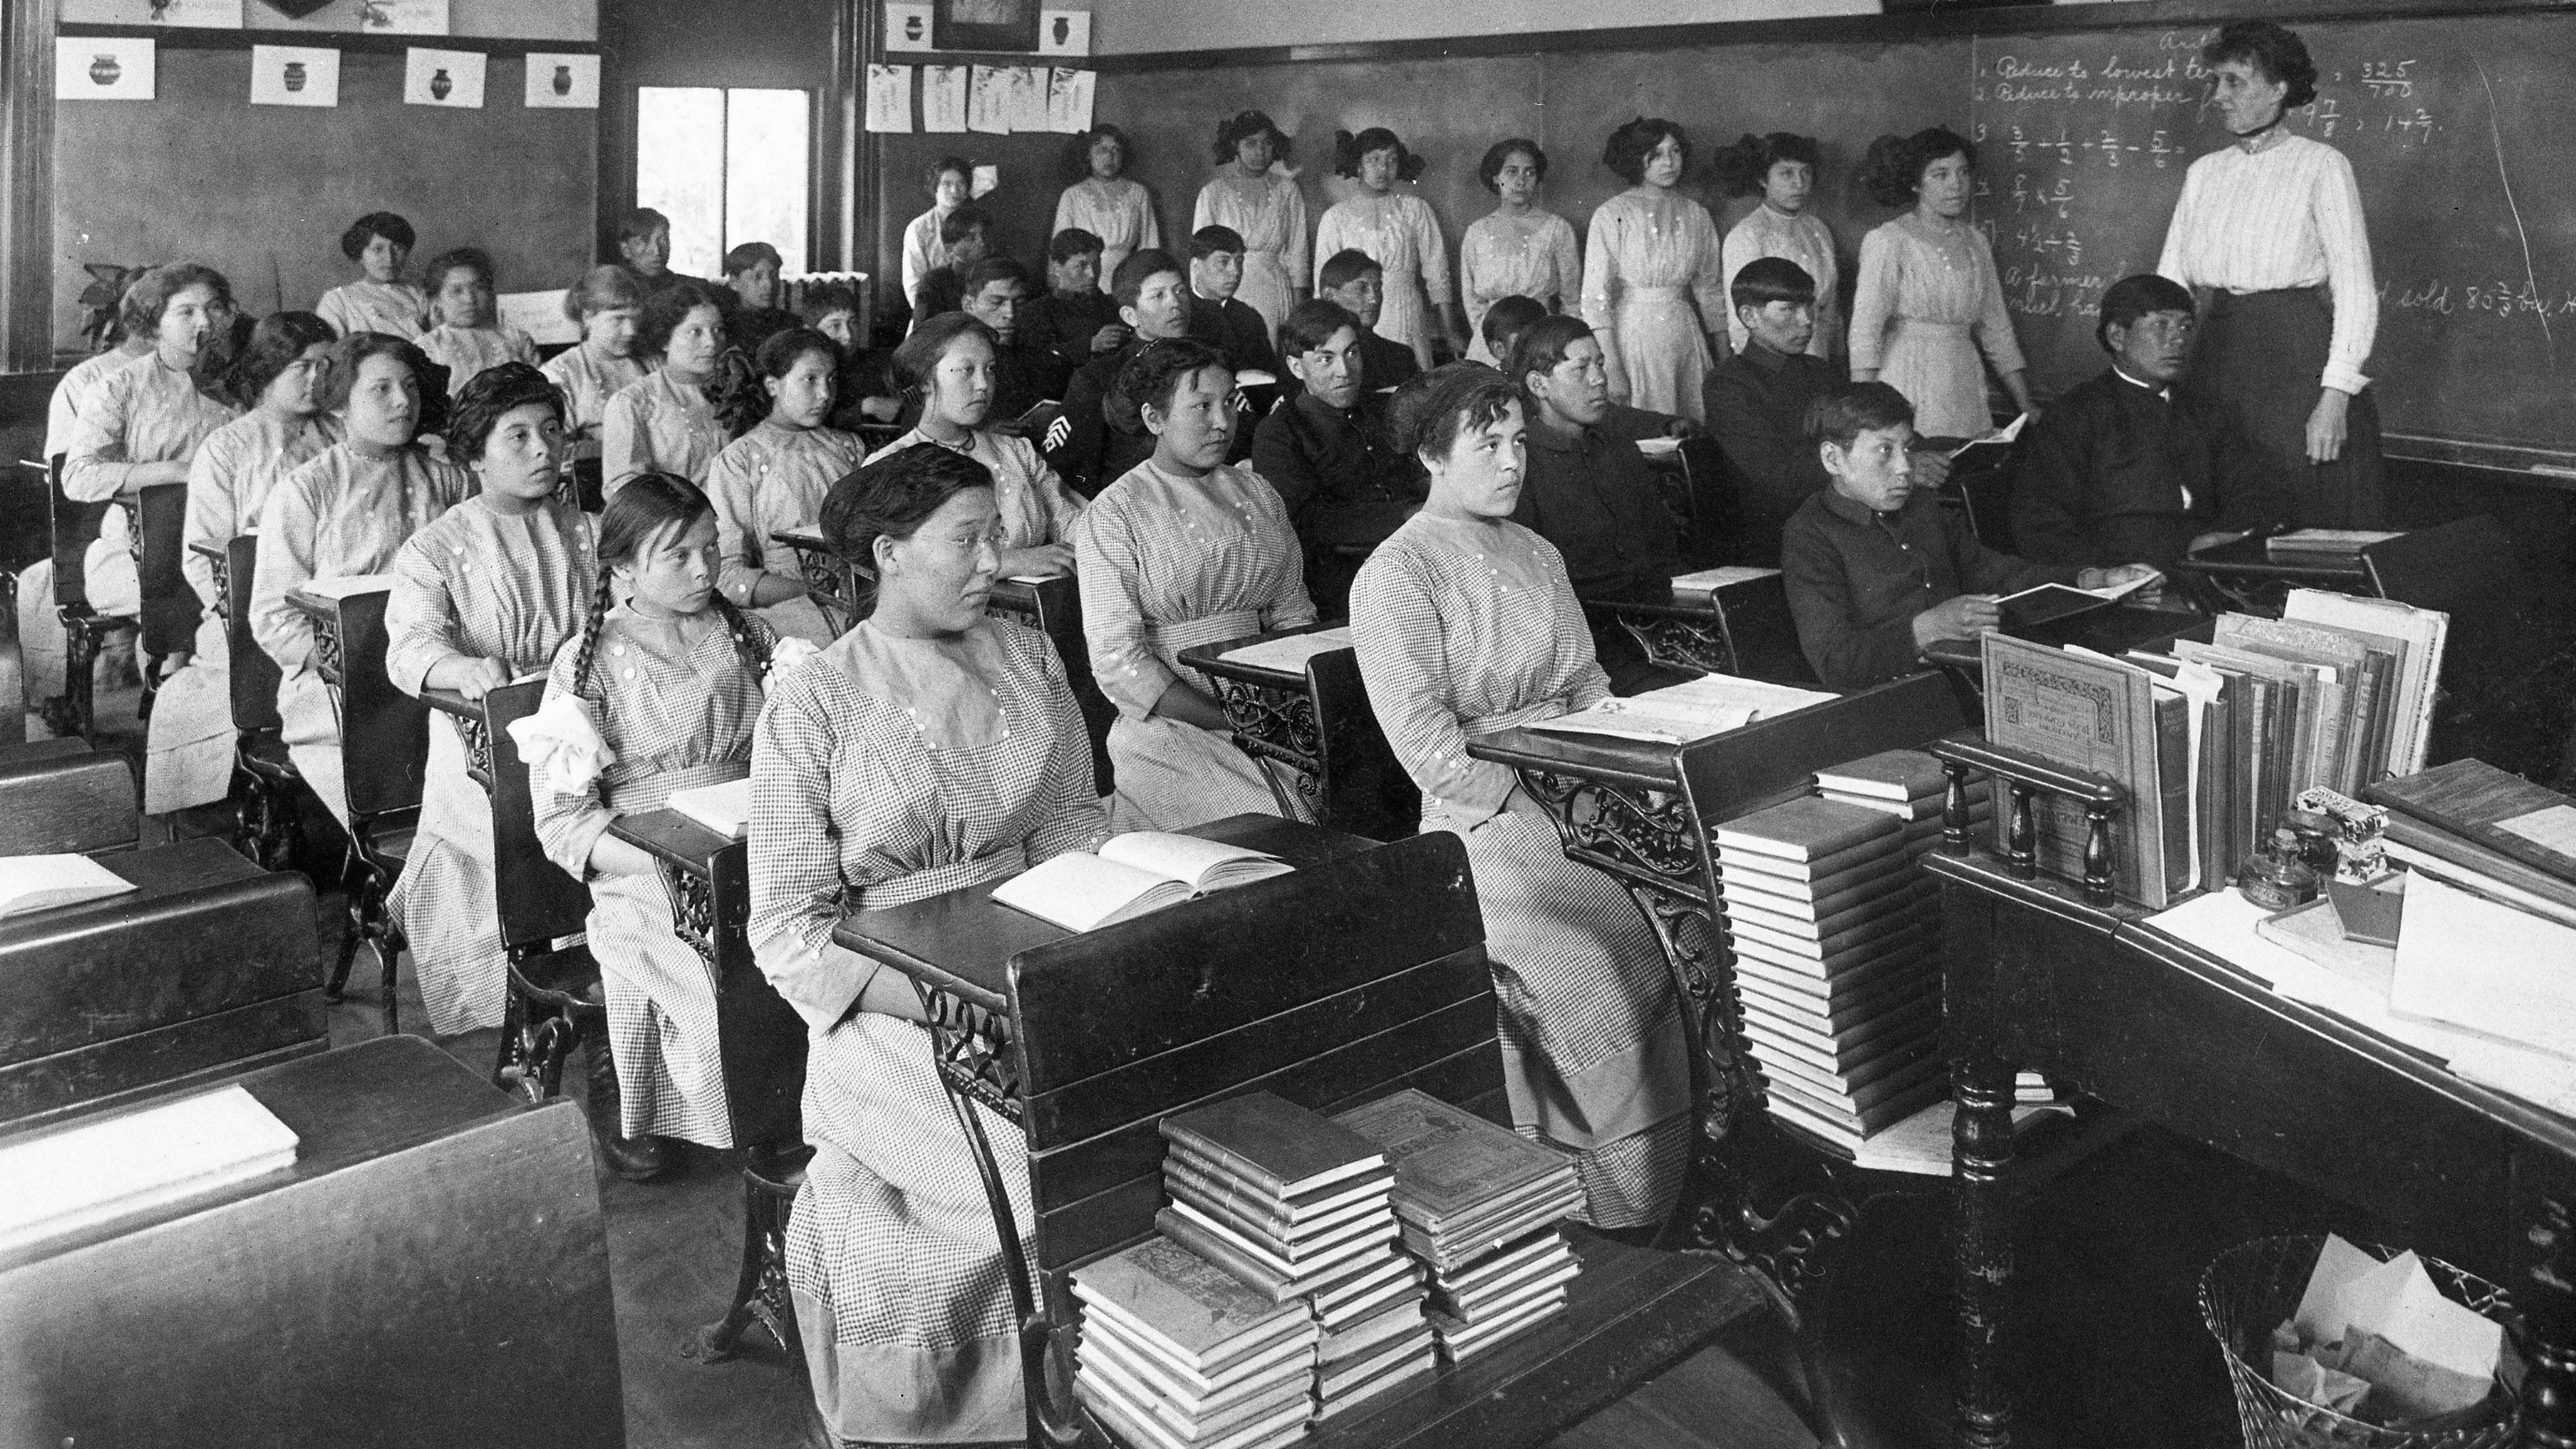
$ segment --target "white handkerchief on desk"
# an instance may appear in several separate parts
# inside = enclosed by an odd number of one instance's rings
[[[1346,625],[1266,641],[1229,651],[1220,656],[1228,662],[1295,673],[1303,671],[1308,661],[1318,655],[1354,646],[1351,629]]]

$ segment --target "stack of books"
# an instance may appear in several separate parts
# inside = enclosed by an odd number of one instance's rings
[[[2386,809],[2384,845],[2387,856],[2411,870],[2535,916],[2576,927],[2576,800],[2477,760],[2467,759],[2369,787],[2363,798]]]
[[[1156,1215],[1163,1235],[1224,1268],[1272,1303],[1302,1302],[1322,1332],[1310,1389],[1314,1417],[1328,1417],[1430,1371],[1432,1334],[1425,1317],[1423,1276],[1395,1246],[1400,1227],[1391,1202],[1396,1180],[1383,1150],[1368,1138],[1269,1093],[1252,1093],[1165,1119],[1165,1186],[1173,1204]]]
[[[1768,1105],[1775,1117],[1845,1150],[1945,1096],[1946,1081],[1937,1041],[1940,1011],[1937,895],[1932,877],[1915,866],[1903,822],[1888,810],[1811,797],[1762,810],[1719,826],[1713,831],[1724,917],[1734,951],[1745,1033],[1766,1080]]]
[[[2287,562],[2347,562],[2357,560],[2363,548],[2398,537],[2398,532],[2307,528],[2274,535],[2263,540],[2267,558]]]
[[[1584,1199],[1570,1153],[1523,1136],[1410,1088],[1343,1113],[1332,1120],[1381,1147],[1395,1168],[1394,1210],[1402,1226],[1402,1246],[1427,1270],[1433,1311],[1428,1317],[1442,1357],[1454,1363],[1515,1337],[1564,1310],[1568,1285],[1581,1266],[1557,1224],[1583,1207]]]
[[[1900,747],[1816,772],[1817,791],[1822,798],[1890,813],[1901,822],[1907,856],[1916,862],[1942,842],[1947,781],[1940,761],[1927,752]],[[1972,838],[1984,832],[1992,818],[1990,780],[1976,775],[1966,783]]]
[[[1302,1300],[1274,1301],[1166,1238],[1155,1237],[1074,1272],[1073,1289],[1083,1314],[1074,1385],[1085,1406],[1130,1449],[1268,1449],[1299,1439],[1311,1418],[1318,1328]]]

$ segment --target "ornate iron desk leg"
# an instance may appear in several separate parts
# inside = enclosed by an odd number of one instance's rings
[[[1311,695],[1304,689],[1276,689],[1220,676],[1208,676],[1230,725],[1234,745],[1276,779],[1272,764],[1285,765],[1310,814],[1320,815],[1322,804],[1322,742]]]

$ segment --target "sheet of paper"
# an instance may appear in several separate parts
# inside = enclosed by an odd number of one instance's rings
[[[56,100],[153,100],[156,93],[156,41],[148,37],[57,37],[56,42]]]
[[[600,57],[593,54],[530,52],[525,58],[524,105],[532,109],[598,109],[599,103]]]
[[[885,6],[885,47],[889,52],[928,51],[933,49],[933,4],[925,0],[890,0]]]
[[[1009,117],[1013,133],[1044,133],[1051,129],[1049,107],[1050,69],[1042,66],[1009,66]]]
[[[160,0],[159,4],[145,6],[144,23],[177,27],[239,29],[244,28],[243,0]]]
[[[1639,698],[1613,698],[1582,711],[1532,724],[1530,728],[1563,733],[1592,734],[1666,743],[1683,743],[1738,729],[1751,722],[1754,712],[1750,707],[1720,708],[1658,707]]]
[[[1051,130],[1059,133],[1076,134],[1088,130],[1093,122],[1096,72],[1081,69],[1055,68],[1050,72],[1048,96],[1048,114]]]
[[[974,166],[970,184],[970,199],[979,200],[997,190],[1000,184],[998,164],[986,163]]]
[[[971,67],[968,89],[966,125],[970,132],[1006,135],[1009,131],[1007,67],[977,65]]]
[[[2496,822],[2497,827],[2564,856],[2576,859],[2576,806],[2562,804],[2547,807],[2518,816]]]
[[[441,50],[415,47],[407,51],[403,102],[414,105],[478,109],[483,107],[488,56],[482,52]]]
[[[1779,576],[1780,569],[1737,566],[1724,566],[1673,577],[1671,583],[1676,590],[1713,591],[1734,585]]]
[[[2341,1337],[2342,1321],[2335,1317],[2350,1285],[2383,1268],[2380,1260],[2336,1234],[2328,1235],[2291,1321],[2298,1332],[2311,1343],[2335,1342]]]
[[[250,102],[255,105],[279,105],[330,108],[337,106],[340,51],[332,48],[253,45]]]
[[[906,65],[888,65],[870,64],[867,69],[866,110],[866,130],[871,133],[907,134],[912,132],[912,87],[913,67]]]
[[[1090,54],[1091,13],[1087,10],[1047,9],[1041,11],[1038,50],[1040,54],[1086,56]]]
[[[495,298],[498,319],[505,328],[518,328],[539,344],[577,344],[580,340],[580,325],[565,315],[566,289],[501,294]]]
[[[368,0],[358,7],[359,27],[363,32],[444,35],[450,33],[449,0]]]
[[[1353,637],[1348,625],[1266,641],[1227,652],[1221,657],[1230,662],[1301,673],[1308,660],[1317,655],[1353,646]]]
[[[1955,459],[1973,447],[1992,444],[2008,445],[2016,441],[2029,417],[2028,413],[2023,413],[2002,428],[1996,429],[1980,437],[1969,440],[1949,452],[1946,456]]]
[[[395,579],[389,574],[316,577],[308,580],[298,590],[313,597],[340,601],[360,594],[390,592]]]
[[[2576,1058],[2576,982],[2570,982],[2566,963],[2576,962],[2576,929],[2541,918],[2418,874],[2408,885],[2391,993],[2394,1011],[2474,1030],[2561,1056]]]
[[[927,133],[964,133],[967,129],[967,97],[968,67],[960,65],[925,66],[921,68],[922,130]]]

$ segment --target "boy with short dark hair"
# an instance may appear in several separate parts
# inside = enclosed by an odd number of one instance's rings
[[[776,307],[783,261],[775,246],[755,240],[735,246],[724,258],[725,287],[733,303],[724,319],[728,344],[752,353],[770,335],[800,325],[796,315]]]
[[[1188,335],[1217,348],[1234,371],[1258,370],[1277,377],[1281,359],[1271,346],[1266,325],[1260,314],[1234,297],[1242,278],[1243,237],[1231,227],[1211,225],[1194,232],[1188,246],[1190,287]]]
[[[1127,362],[1153,342],[1186,336],[1187,266],[1167,251],[1149,247],[1130,254],[1117,268],[1112,284],[1123,322],[1133,331],[1130,340],[1116,350],[1095,357],[1075,372],[1064,391],[1065,411],[1042,441],[1049,465],[1077,492],[1088,499],[1154,454],[1155,440],[1140,418],[1123,409],[1114,416],[1108,404],[1117,378]]]
[[[940,238],[948,253],[948,262],[925,273],[913,297],[913,327],[930,318],[962,309],[964,270],[989,255],[989,218],[971,203],[958,206],[940,221]]]
[[[1317,299],[1299,304],[1282,323],[1279,336],[1286,367],[1302,388],[1269,412],[1254,429],[1253,470],[1278,492],[1300,536],[1309,591],[1322,618],[1346,613],[1349,588],[1362,558],[1415,511],[1428,491],[1413,464],[1384,442],[1360,350],[1360,320],[1333,301]]]
[[[1053,353],[1027,344],[1019,320],[1031,281],[1026,268],[1010,257],[987,257],[970,265],[963,274],[962,310],[994,331],[997,338],[993,402],[989,417],[991,426],[1007,427],[1038,403],[1062,399],[1070,373]]]
[[[2001,623],[1996,597],[2052,582],[2097,589],[2157,573],[2145,564],[2078,569],[2035,564],[1984,547],[1960,513],[1944,508],[1931,490],[1914,487],[1913,406],[1893,387],[1873,381],[1840,384],[1811,403],[1804,425],[1829,487],[1805,500],[1792,515],[1781,539],[1784,582],[1803,653],[1827,688],[1853,690],[1918,672],[1923,650],[1939,639],[1972,639]]]
[[[1025,340],[1054,354],[1070,373],[1099,355],[1116,351],[1128,341],[1131,332],[1120,318],[1116,299],[1101,288],[1100,267],[1105,244],[1098,235],[1081,228],[1067,228],[1056,233],[1048,246],[1048,291],[1024,303],[1020,321]]]
[[[1378,336],[1373,329],[1382,311],[1384,284],[1382,265],[1363,251],[1350,247],[1327,259],[1318,275],[1317,298],[1338,303],[1360,321],[1360,350],[1370,391],[1383,392],[1399,387],[1421,371],[1410,347]]]
[[[1816,282],[1802,267],[1781,257],[1762,257],[1746,264],[1736,275],[1728,297],[1746,337],[1745,346],[1712,369],[1702,389],[1707,426],[1722,450],[1726,477],[1741,512],[1741,531],[1730,561],[1767,567],[1779,563],[1782,529],[1801,504],[1829,483],[1805,428],[1809,405],[1844,381],[1829,363],[1806,352],[1816,327]],[[1929,489],[1947,473],[1946,458],[1916,457],[1913,483]]]

